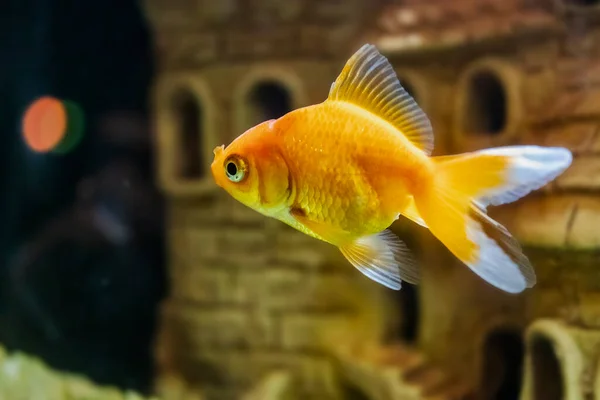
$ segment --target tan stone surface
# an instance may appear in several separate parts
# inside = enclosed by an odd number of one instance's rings
[[[581,299],[578,304],[579,308],[579,319],[585,326],[592,327],[600,327],[600,293],[593,293],[586,293]]]
[[[577,154],[589,151],[590,148],[597,133],[598,129],[598,125],[590,123],[579,123],[567,126],[560,126],[550,129],[546,134],[542,144],[546,146],[558,146],[565,147]]]
[[[553,101],[548,104],[542,116],[541,120],[560,122],[566,119],[583,119],[597,116],[600,102],[600,92],[597,88],[584,85],[582,86],[580,82],[570,86],[566,86],[573,82],[559,82],[562,84],[557,87]],[[580,69],[573,72],[577,77],[585,71],[582,66]]]
[[[212,268],[200,268],[189,265],[184,268],[172,269],[170,279],[171,289],[177,298],[194,302],[206,304],[215,304],[219,302],[234,304],[240,301],[240,294],[233,290],[235,279],[235,274],[226,269]]]
[[[241,204],[234,199],[223,196],[221,197],[218,210],[218,214],[222,223],[234,222],[241,225],[246,224],[250,225],[252,224],[263,225],[265,217],[253,210]]]
[[[243,396],[240,400],[290,400],[299,398],[293,394],[292,378],[289,373],[282,372],[278,373],[273,373],[265,378],[254,388]]]
[[[590,250],[598,249],[600,246],[600,198],[591,196],[580,199],[577,205],[577,210],[573,217],[572,222],[567,239],[567,246],[572,247]]]
[[[282,324],[282,343],[284,347],[296,350],[301,350],[314,349],[316,344],[322,341],[321,334],[336,325],[347,321],[348,317],[342,314],[322,314],[318,313],[300,314],[295,315],[288,313],[282,317],[281,326]],[[343,337],[339,339],[343,340]]]
[[[570,314],[579,314],[580,303],[587,295],[600,291],[600,272],[597,267],[600,258],[596,252],[576,249],[571,250],[557,249],[551,250],[540,248],[528,248],[526,252],[535,268],[538,275],[538,284],[531,290],[530,295],[551,298],[555,295],[546,294],[547,289],[553,291],[558,290],[562,294],[561,305],[546,310],[547,312],[554,313],[564,307],[570,307]],[[566,318],[571,322],[577,322],[564,315],[560,316]]]
[[[591,153],[595,154],[599,154],[600,152],[600,130],[598,130],[595,135],[589,149]]]
[[[532,196],[512,205],[504,206],[500,209],[491,211],[522,244],[528,246],[579,249],[585,251],[597,248],[600,242],[598,226],[598,210],[600,206],[600,201],[594,194],[582,194],[572,195],[562,194],[554,196]]]
[[[218,233],[211,227],[207,227],[203,229],[199,227],[194,229],[189,229],[187,233],[187,241],[189,248],[187,249],[190,255],[190,262],[196,262],[209,259],[210,260],[215,260],[220,256],[221,250],[220,241],[227,238],[224,233]]]
[[[259,257],[263,257],[269,253],[269,247],[271,246],[269,232],[267,228],[261,229],[256,229],[256,227],[245,227],[238,224],[234,226],[222,226],[220,234],[221,244],[219,250],[224,254],[231,254],[235,253],[242,254],[248,258]],[[266,223],[263,218],[262,224]]]
[[[529,115],[535,115],[543,112],[549,101],[552,101],[556,84],[556,77],[555,73],[552,69],[545,67],[527,73],[522,82],[521,94],[523,98],[523,107],[527,110]],[[529,64],[529,59],[521,61],[524,63],[524,68],[535,68]],[[548,57],[541,57],[537,54],[536,60],[546,60]],[[531,51],[528,48],[526,52]],[[552,51],[550,48],[548,51]]]
[[[393,347],[384,347],[380,349],[383,357],[368,359],[347,356],[340,359],[341,380],[359,388],[371,399],[382,400],[464,400],[472,399],[473,393],[470,386],[452,376],[434,364],[430,363],[420,352],[398,345]]]
[[[520,59],[525,69],[530,72],[550,69],[549,64],[551,65],[558,60],[560,53],[560,44],[556,41],[549,38],[540,39],[538,38],[529,38],[522,41],[528,44],[534,44],[531,46],[519,46]],[[544,87],[533,87],[534,90],[541,90],[543,91],[552,88]],[[552,82],[548,82],[548,83],[552,86]],[[524,96],[528,96],[525,92]]]
[[[272,310],[290,311],[307,310],[335,310],[348,306],[347,296],[341,293],[351,293],[357,290],[356,278],[349,274],[310,272],[294,269],[270,269],[265,276],[262,292],[264,299],[262,305]]]
[[[272,247],[274,251],[273,260],[277,265],[297,267],[311,271],[322,269],[322,267],[339,271],[349,271],[352,269],[342,267],[346,262],[338,262],[343,258],[338,249],[331,245],[317,240],[301,233],[275,220],[273,227],[275,228],[275,234],[272,243]]]
[[[192,196],[188,198],[173,198],[169,199],[167,211],[167,221],[172,229],[180,228],[194,226],[214,226],[221,223],[221,216],[214,210],[218,210],[224,196],[213,195],[215,196],[198,198]]]
[[[196,33],[186,37],[186,40],[184,41],[170,53],[170,57],[166,61],[176,65],[195,66],[200,66],[206,63],[216,61],[218,56],[218,51],[219,41],[217,36],[213,33]],[[173,41],[176,39],[172,39],[169,41]]]
[[[572,304],[565,302],[565,298],[569,295],[562,289],[560,287],[544,288],[542,287],[543,283],[540,283],[539,287],[535,289],[536,294],[532,295],[528,305],[530,314],[541,317],[560,316],[565,316],[570,314],[570,310],[572,310]],[[542,266],[540,264],[536,264],[535,268],[538,273],[542,272],[541,270]]]
[[[575,158],[570,168],[566,170],[564,174],[559,177],[556,181],[558,187],[567,190],[600,190],[600,158],[595,156],[580,156],[582,157]]]
[[[480,2],[464,1],[448,3],[442,0],[438,0],[426,3],[392,3],[381,15],[378,25],[364,35],[386,50],[398,52],[414,49],[425,52],[451,46],[455,50],[486,40],[493,42],[506,38],[521,37],[527,38],[533,32],[551,35],[559,31],[560,24],[549,11],[541,7],[526,7],[521,1],[509,1],[503,2],[482,0],[483,6],[479,7]],[[401,40],[410,38],[414,40]]]
[[[262,315],[258,313],[249,312],[245,307],[219,306],[198,308],[189,303],[178,303],[174,301],[166,311],[166,321],[181,328],[177,330],[186,346],[188,352],[194,355],[201,354],[204,350],[217,348],[262,347],[267,347],[274,342],[275,338],[273,335],[272,320],[268,315]]]
[[[567,242],[567,234],[574,211],[577,207],[579,197],[573,196],[556,197],[542,196],[533,196],[524,200],[517,204],[505,207],[504,213],[510,213],[510,217],[506,217],[506,225],[510,232],[524,245],[555,247],[563,247]]]
[[[292,352],[281,350],[210,350],[205,353],[204,362],[209,361],[225,369],[228,373],[221,384],[236,386],[247,391],[254,387],[262,380],[268,377],[273,373],[290,373],[295,393],[320,393],[324,396],[334,396],[337,389],[334,380],[334,370],[332,360],[322,355],[307,354],[300,352]],[[210,385],[218,385],[219,380],[206,383]]]

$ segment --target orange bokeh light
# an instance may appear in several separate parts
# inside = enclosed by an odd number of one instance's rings
[[[67,113],[65,107],[61,101],[51,96],[44,96],[33,102],[27,109],[23,118],[23,132],[26,143],[33,150],[39,152],[48,152],[58,145],[66,133],[67,127]]]

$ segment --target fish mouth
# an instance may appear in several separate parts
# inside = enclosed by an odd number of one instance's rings
[[[213,155],[214,154],[216,158],[217,157],[223,153],[225,147],[224,145],[220,145],[220,146],[215,147],[213,151]]]
[[[223,187],[220,177],[221,167],[221,163],[222,155],[224,151],[224,145],[214,147],[213,153],[215,157],[211,165],[211,172],[213,176],[214,181],[218,186]]]

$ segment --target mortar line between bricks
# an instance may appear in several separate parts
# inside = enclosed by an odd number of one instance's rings
[[[564,246],[567,247],[569,246],[571,235],[576,217],[578,213],[579,209],[579,205],[577,202],[574,206],[568,219],[565,231]]]
[[[212,311],[217,312],[226,310],[243,311],[250,312],[252,309],[251,305],[247,303],[210,301],[206,302],[181,297],[174,295],[169,298],[169,303],[175,303],[179,306],[187,308],[191,308],[197,310],[205,312],[206,311]]]

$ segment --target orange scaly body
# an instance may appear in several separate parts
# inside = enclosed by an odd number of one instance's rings
[[[299,209],[313,218],[315,222],[335,226],[349,233],[350,237],[331,237],[322,239],[336,245],[343,244],[335,240],[350,240],[384,230],[395,220],[408,204],[410,195],[419,185],[431,179],[432,174],[431,161],[419,150],[384,121],[364,112],[358,107],[348,104],[332,102],[327,102],[304,108],[291,112],[274,123],[273,127],[278,146],[290,169],[293,192],[290,198],[289,207]]]
[[[429,230],[460,260],[486,281],[504,291],[516,293],[534,285],[536,278],[532,267],[516,241],[505,228],[487,215],[486,206],[512,202],[551,181],[570,165],[572,157],[567,149],[532,146],[509,146],[450,156],[430,157],[433,146],[433,133],[428,118],[401,85],[388,61],[371,45],[364,45],[348,61],[332,86],[327,99],[322,103],[295,110],[276,120],[266,121],[244,132],[227,147],[217,147],[211,169],[216,182],[238,201],[269,217],[275,218],[309,235],[337,246],[349,262],[366,276],[392,289],[400,289],[402,281],[417,283],[420,275],[417,266],[403,243],[387,228],[401,215]]]

